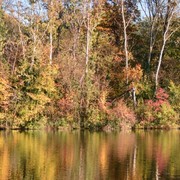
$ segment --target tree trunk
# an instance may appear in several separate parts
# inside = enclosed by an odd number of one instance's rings
[[[137,105],[136,96],[136,90],[134,86],[132,89],[132,93],[133,101],[134,109],[135,109]]]
[[[35,57],[36,49],[36,36],[34,30],[33,31],[33,50],[31,60],[31,64],[30,68],[31,70],[34,64]]]
[[[125,17],[124,8],[124,0],[121,0],[121,9],[123,24],[124,38],[124,48],[125,54],[126,68],[127,75],[126,78],[126,82],[128,85],[128,63],[129,59],[128,54],[128,46],[127,33],[127,29]]]
[[[89,21],[90,19],[89,18],[89,14],[87,11],[87,25],[86,40],[86,63],[85,76],[88,74],[88,70],[89,56],[89,49],[90,35],[90,29],[89,25],[90,26]]]
[[[155,77],[155,94],[158,87],[159,83],[158,81],[160,68],[161,66],[163,55],[165,47],[167,41],[170,36],[171,35],[168,35],[170,23],[172,19],[173,15],[175,11],[175,7],[171,6],[171,2],[172,1],[168,0],[167,9],[165,20],[164,25],[163,39],[163,43],[161,49],[159,57],[158,65]]]
[[[160,68],[162,61],[162,59],[163,55],[166,42],[166,40],[164,37],[163,43],[160,54],[159,58],[158,65],[155,78],[155,92],[156,92],[158,85],[159,82],[158,81]]]
[[[154,31],[154,27],[155,23],[154,25],[155,21],[154,23],[155,19],[152,23],[150,31],[150,37],[149,52],[147,66],[147,72],[150,73],[150,69],[151,65],[150,62],[151,64],[152,53],[154,45],[155,38],[152,36],[155,36],[153,32]]]
[[[82,102],[81,108],[81,112],[80,117],[81,117],[80,121],[80,125],[82,129],[84,128],[84,124],[86,119],[88,118],[87,115],[88,102],[87,101],[88,96],[87,92],[88,90],[87,85],[87,81],[89,69],[89,57],[90,41],[90,23],[89,8],[89,4],[85,4],[88,6],[85,6],[85,16],[87,21],[86,32],[86,48],[85,65],[85,71],[80,81],[82,86],[81,93],[81,99],[83,103]],[[86,3],[88,3],[87,0]]]

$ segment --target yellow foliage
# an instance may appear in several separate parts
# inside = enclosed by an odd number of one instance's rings
[[[6,116],[5,111],[8,109],[9,99],[11,95],[9,83],[8,79],[5,79],[2,74],[1,72],[0,75],[0,119],[4,119]]]
[[[50,98],[49,98],[44,94],[43,93],[39,94],[27,93],[28,96],[34,100],[42,104],[46,104],[46,103],[50,102]]]

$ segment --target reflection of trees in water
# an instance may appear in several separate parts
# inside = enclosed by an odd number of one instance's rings
[[[134,161],[136,158],[136,143],[135,134],[133,133],[127,133],[123,132],[118,134],[110,151],[112,151],[108,153],[112,155],[110,156],[109,161],[109,165],[108,169],[110,170],[108,176],[112,178],[113,179],[124,179],[131,178],[132,180],[133,172],[133,168],[135,168],[135,161]],[[113,165],[113,168],[110,167]],[[130,175],[131,173],[131,177]]]
[[[138,171],[142,174],[143,178],[147,178],[156,179],[160,178],[169,179],[173,179],[173,174],[179,173],[180,173],[180,157],[176,157],[180,155],[177,154],[178,147],[180,146],[180,141],[179,132],[177,131],[163,131],[157,130],[159,131],[150,131],[137,133],[137,139],[138,149],[139,149],[137,157],[137,161],[142,163],[138,163]],[[173,163],[173,158],[176,165],[175,167],[172,167]],[[176,168],[176,173],[174,171]],[[142,162],[143,159],[143,164]]]
[[[82,132],[74,131],[76,132],[51,132],[47,133],[33,132],[22,133],[16,132],[12,132],[8,134],[4,132],[0,132],[0,177],[7,179],[23,179],[27,178],[36,179],[85,179],[91,180],[92,179],[151,179],[159,178],[170,179],[179,173],[180,173],[180,159],[179,155],[180,137],[178,131],[157,132],[115,133],[97,133],[95,132],[91,133],[86,131]]]
[[[85,151],[86,141],[84,135],[84,131],[81,131],[80,134],[80,142],[79,157],[79,179],[85,179],[85,167],[84,169],[86,161]]]

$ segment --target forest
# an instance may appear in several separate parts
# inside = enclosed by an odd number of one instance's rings
[[[110,130],[114,129],[145,128],[179,128],[180,122],[179,114],[180,109],[180,13],[179,0],[60,0],[0,0],[0,129],[39,129],[44,128],[60,129],[68,128],[72,129],[81,128]]]

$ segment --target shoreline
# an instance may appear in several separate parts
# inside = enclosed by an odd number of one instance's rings
[[[87,131],[102,132],[111,132],[120,131],[118,132],[125,131],[131,131],[142,130],[146,131],[157,130],[180,130],[180,129],[179,125],[178,127],[159,127],[155,126],[157,127],[138,127],[134,128],[136,127],[128,128],[118,128],[120,127],[110,128],[106,129],[102,127],[103,128],[77,128],[65,127],[51,128],[53,127],[49,128],[46,127],[42,128],[21,128],[15,127],[17,128],[12,128],[0,127],[0,131],[22,131],[20,132],[27,131],[70,131],[68,132],[75,130],[84,131],[89,130]]]

